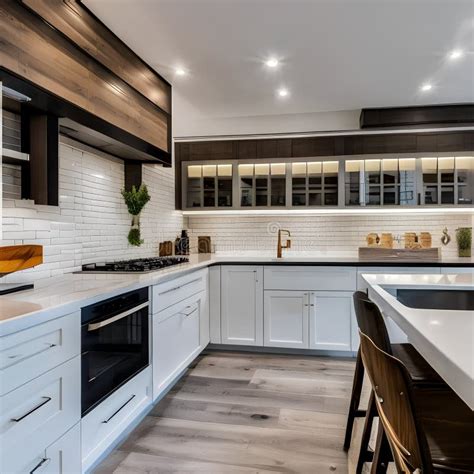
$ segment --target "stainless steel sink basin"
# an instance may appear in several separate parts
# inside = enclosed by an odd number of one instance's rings
[[[414,308],[423,309],[452,310],[466,310],[474,311],[474,291],[468,290],[449,290],[439,289],[435,290],[427,289],[397,289],[396,294],[397,300],[406,306]]]

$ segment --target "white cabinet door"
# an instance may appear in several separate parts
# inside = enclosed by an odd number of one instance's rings
[[[232,265],[230,266],[222,266],[221,273],[221,339],[223,344],[263,346],[263,266]]]
[[[310,292],[310,349],[349,351],[351,350],[351,322],[353,310],[352,296],[352,292]]]
[[[300,291],[265,291],[264,300],[264,346],[272,347],[309,348],[308,327],[309,293]]]
[[[158,313],[153,315],[153,399],[157,398],[201,351],[200,334],[200,316],[205,292],[193,296]]]

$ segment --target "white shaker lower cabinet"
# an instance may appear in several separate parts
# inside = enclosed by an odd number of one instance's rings
[[[263,266],[230,265],[221,267],[221,339],[223,344],[263,346]]]
[[[353,316],[353,311],[352,292],[310,292],[309,343],[310,349],[342,351],[351,351],[351,327]]]
[[[157,398],[201,351],[200,320],[201,314],[206,308],[206,293],[202,292],[186,299],[177,304],[171,306],[160,312],[153,315],[153,399]]]
[[[308,328],[309,308],[309,293],[300,291],[265,291],[264,300],[264,346],[272,347],[302,348],[307,349],[309,346]]]

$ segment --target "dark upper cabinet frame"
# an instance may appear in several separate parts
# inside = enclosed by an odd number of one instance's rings
[[[182,196],[182,162],[199,162],[211,160],[264,160],[274,158],[297,158],[361,155],[387,154],[394,153],[414,153],[459,152],[474,151],[474,131],[448,131],[444,132],[366,134],[315,137],[237,140],[186,142],[176,142],[175,147],[175,180],[176,184],[175,201],[177,209],[183,209]]]

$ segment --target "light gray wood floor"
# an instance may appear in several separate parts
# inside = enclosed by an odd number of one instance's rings
[[[95,470],[96,474],[123,473],[257,473],[284,472],[301,473],[353,473],[353,462],[342,449],[343,439],[355,363],[353,359],[342,359],[309,356],[262,354],[238,352],[207,352],[200,356],[174,388],[149,414],[128,438]],[[356,452],[358,444],[350,450]]]

